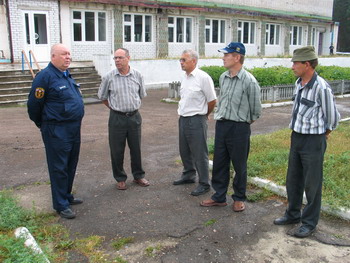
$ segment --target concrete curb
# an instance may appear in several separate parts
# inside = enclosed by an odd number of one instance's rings
[[[20,227],[16,229],[15,230],[15,234],[16,238],[24,238],[25,240],[24,245],[32,249],[35,253],[40,254],[42,254],[42,256],[45,261],[45,262],[50,263],[50,262],[44,254],[43,252],[34,238],[26,227]]]

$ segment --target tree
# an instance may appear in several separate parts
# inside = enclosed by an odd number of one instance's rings
[[[334,0],[333,13],[333,21],[339,22],[338,43],[337,50],[343,52],[350,52],[350,0]]]

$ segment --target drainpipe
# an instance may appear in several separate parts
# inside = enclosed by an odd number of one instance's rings
[[[14,56],[12,40],[12,36],[11,23],[10,19],[9,4],[9,0],[5,0],[6,9],[8,24],[9,37],[8,38],[9,42],[10,54],[11,59],[11,63],[14,63]]]

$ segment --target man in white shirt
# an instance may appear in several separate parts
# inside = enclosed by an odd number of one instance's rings
[[[181,178],[173,182],[174,185],[178,185],[195,183],[196,172],[199,178],[199,184],[195,190],[191,192],[191,195],[196,196],[204,194],[210,190],[209,179],[209,166],[207,140],[207,123],[209,115],[214,109],[216,102],[216,96],[213,81],[209,75],[203,71],[197,68],[198,56],[197,52],[192,50],[185,50],[182,54],[180,61],[181,66],[185,73],[181,82],[180,95],[180,100],[178,109],[179,119],[179,146],[181,159],[184,167]]]

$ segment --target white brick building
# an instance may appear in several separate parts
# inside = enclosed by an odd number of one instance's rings
[[[332,43],[336,48],[337,28],[332,19],[333,0],[231,0],[135,0],[131,1],[115,0],[0,0],[0,4],[7,7],[8,30],[0,24],[0,35],[9,35],[9,43],[0,47],[10,51],[11,60],[21,61],[21,51],[33,50],[38,60],[49,61],[49,49],[52,44],[61,42],[71,47],[73,59],[77,61],[92,60],[95,55],[110,56],[117,47],[124,47],[130,49],[133,59],[178,58],[183,50],[189,48],[197,50],[202,57],[219,57],[217,50],[231,41],[239,41],[245,44],[248,56],[283,56],[292,54],[294,49],[306,45],[314,45],[319,54],[329,54],[329,47]]]

